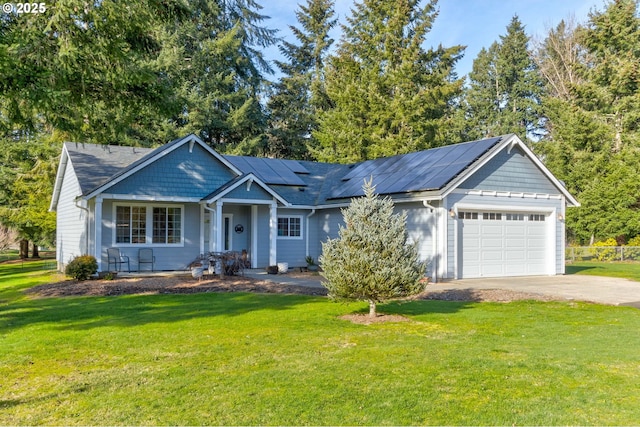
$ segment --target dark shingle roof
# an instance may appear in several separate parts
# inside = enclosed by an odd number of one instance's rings
[[[292,205],[313,206],[335,203],[341,200],[363,195],[362,188],[364,180],[372,177],[378,194],[395,194],[442,189],[484,154],[501,141],[503,136],[488,139],[446,146],[423,151],[366,161],[351,165],[251,157],[247,156],[222,156],[244,174],[227,184],[231,185],[249,173],[253,173]],[[183,139],[178,139],[156,149],[69,143],[65,144],[82,190],[86,194],[121,175],[155,154],[157,150],[164,150]],[[227,186],[221,189],[212,189],[215,195]]]
[[[83,194],[87,194],[92,190],[101,185],[111,180],[114,176],[118,175],[135,163],[146,156],[153,151],[153,149],[136,147],[103,145],[74,143],[66,142],[65,146],[72,164]]]

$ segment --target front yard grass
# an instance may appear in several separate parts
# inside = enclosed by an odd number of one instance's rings
[[[335,304],[322,297],[236,293],[30,299],[21,292],[29,287],[52,279],[35,265],[25,270],[0,264],[0,425],[165,425],[169,424],[318,425],[508,425],[636,425],[640,417],[640,396],[637,391],[640,380],[640,310],[632,308],[576,303],[513,302],[508,304],[425,301],[380,305],[380,312],[406,314],[411,322],[359,325],[337,319],[342,314],[368,310],[365,303]]]
[[[626,278],[633,280],[640,281],[640,262],[608,262],[586,261],[581,261],[568,264],[566,265],[566,274],[574,274],[589,275],[613,277]]]

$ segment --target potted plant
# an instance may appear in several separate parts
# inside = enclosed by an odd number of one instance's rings
[[[315,262],[315,261],[312,256],[307,256],[305,260],[306,260],[307,266],[307,270],[313,272],[318,271],[318,266]]]

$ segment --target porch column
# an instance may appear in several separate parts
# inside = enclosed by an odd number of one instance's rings
[[[252,205],[251,208],[251,258],[251,268],[258,268],[258,205]]]
[[[214,251],[220,252],[223,251],[223,228],[222,224],[223,218],[222,213],[223,205],[223,201],[216,201],[215,225],[215,247]]]
[[[269,261],[269,265],[277,265],[277,203],[274,201],[270,206],[270,244]]]
[[[102,217],[103,201],[102,196],[97,196],[95,200],[95,204],[94,223],[94,255],[97,261],[98,267],[98,271],[101,272],[102,270]],[[90,236],[86,236],[86,239],[90,240]]]

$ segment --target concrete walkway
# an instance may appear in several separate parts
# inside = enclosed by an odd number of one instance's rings
[[[640,308],[640,282],[619,278],[579,275],[561,275],[557,276],[537,276],[502,278],[470,279],[450,281],[429,285],[427,289],[437,290],[456,289],[505,289],[522,292],[555,296],[569,300],[587,301],[612,305],[626,305]]]
[[[468,279],[442,282],[428,285],[427,290],[470,289],[506,289],[521,292],[554,296],[562,299],[584,301],[613,305],[622,305],[640,308],[640,282],[617,278],[580,275],[560,275],[558,276],[537,276],[502,278]],[[321,287],[322,276],[316,276],[301,278],[285,274],[269,275],[263,269],[245,270],[245,275],[252,278],[271,281],[277,283],[313,287]]]
[[[318,275],[302,278],[293,276],[287,273],[283,274],[269,274],[263,269],[249,269],[244,272],[245,276],[259,280],[265,280],[280,284],[304,286],[309,287],[323,287],[321,283],[322,277]]]

